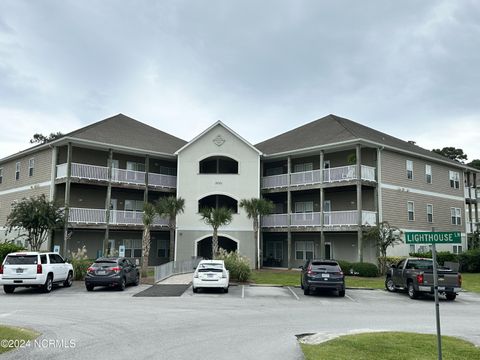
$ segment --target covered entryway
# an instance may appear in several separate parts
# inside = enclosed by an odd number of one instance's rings
[[[205,259],[211,259],[212,255],[212,236],[210,236],[201,240],[197,242],[197,256],[203,257]],[[229,238],[223,236],[219,236],[218,239],[219,244],[219,248],[221,248],[229,252],[238,250],[237,242]]]

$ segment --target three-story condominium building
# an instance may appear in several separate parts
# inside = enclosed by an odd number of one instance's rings
[[[142,208],[144,204],[172,194],[185,199],[185,211],[177,217],[175,250],[169,248],[167,221],[157,217],[153,229],[149,264],[157,264],[167,261],[171,250],[178,261],[195,256],[211,257],[212,229],[202,221],[199,212],[202,207],[227,207],[233,211],[233,222],[219,229],[219,246],[228,250],[237,250],[250,259],[253,267],[256,252],[263,267],[295,267],[314,257],[376,262],[377,251],[374,244],[363,239],[365,229],[385,220],[405,231],[458,231],[462,233],[462,244],[443,246],[442,250],[458,252],[467,248],[467,234],[472,233],[478,220],[477,171],[412,144],[346,119],[330,115],[267,140],[254,146],[221,122],[217,122],[188,143],[180,139],[120,114],[78,130],[52,142],[34,147],[0,160],[0,224],[4,224],[13,202],[34,195],[45,194],[65,208],[68,221],[64,229],[53,234],[48,246],[59,245],[62,250],[75,250],[85,245],[90,257],[99,256],[105,248],[117,249],[124,244],[127,257],[141,257]],[[274,211],[261,219],[260,239],[254,239],[252,222],[238,204],[242,200],[262,196],[274,202]],[[413,251],[429,250],[415,245],[401,245],[391,249],[391,254],[406,255]],[[19,230],[7,236],[11,239],[18,235]]]

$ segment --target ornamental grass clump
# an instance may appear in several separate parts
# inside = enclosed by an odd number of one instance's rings
[[[229,270],[230,278],[241,282],[245,282],[249,280],[251,276],[250,260],[246,257],[239,255],[238,251],[230,252],[220,248],[215,258],[218,260],[224,260],[226,269]]]

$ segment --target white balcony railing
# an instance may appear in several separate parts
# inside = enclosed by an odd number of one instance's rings
[[[371,181],[375,181],[375,167],[365,166],[367,165],[361,165],[361,178],[362,180]]]
[[[67,164],[65,163],[66,164],[61,164],[56,166],[56,179],[63,178],[67,177]]]
[[[323,181],[328,183],[332,182],[345,181],[354,180],[357,178],[356,171],[356,165],[346,166],[338,167],[323,169]]]
[[[148,176],[148,182],[150,186],[154,186],[170,188],[176,188],[176,176],[168,175],[153,173],[149,173]]]
[[[270,215],[264,216],[262,218],[262,227],[288,227],[288,214],[274,214]]]
[[[308,213],[297,213],[291,214],[291,225],[294,226],[320,226],[320,213],[318,212],[312,212]]]
[[[106,211],[103,209],[79,208],[69,208],[69,222],[73,223],[90,224],[106,224]]]
[[[375,226],[377,222],[376,219],[377,213],[372,211],[362,211],[362,225],[367,226]]]
[[[293,173],[290,175],[291,179],[291,185],[295,186],[298,185],[304,185],[320,183],[321,170],[314,170],[310,171]]]
[[[338,211],[324,212],[324,226],[331,226],[352,225],[357,225],[357,216],[358,212],[355,210],[351,211]]]
[[[466,199],[470,199],[474,200],[478,198],[479,193],[479,189],[471,187],[465,186],[464,189],[464,194]]]
[[[288,174],[279,174],[281,175],[276,175],[263,177],[262,182],[262,188],[271,188],[284,187],[288,186]]]
[[[122,183],[135,184],[145,184],[145,172],[144,172],[129,170],[115,168],[113,169],[112,170],[112,182]]]
[[[84,179],[108,181],[108,169],[107,167],[92,165],[83,164],[75,163],[71,163],[71,177]],[[57,174],[56,178],[65,178],[67,175],[67,163],[63,164],[57,165]]]

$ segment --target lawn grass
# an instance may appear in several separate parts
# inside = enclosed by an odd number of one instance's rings
[[[338,338],[316,345],[312,345],[300,344],[307,360],[327,359],[344,360],[366,360],[377,359],[388,360],[437,359],[437,341],[435,335],[398,332],[381,332],[379,333],[368,333],[342,336]],[[475,347],[473,344],[460,339],[446,336],[442,336],[442,347],[443,359],[448,360],[480,359],[480,349]]]
[[[372,288],[375,289],[385,289],[385,278],[384,276],[378,277],[365,277],[351,276],[347,276],[345,277],[346,287]]]
[[[480,293],[480,273],[462,273],[462,288],[465,290],[473,292]]]
[[[40,334],[34,331],[22,328],[0,325],[0,340],[3,340],[0,346],[0,354],[1,354],[14,349],[13,345],[25,345],[25,341],[36,339]],[[17,341],[9,344],[2,344],[6,340],[15,340]]]

